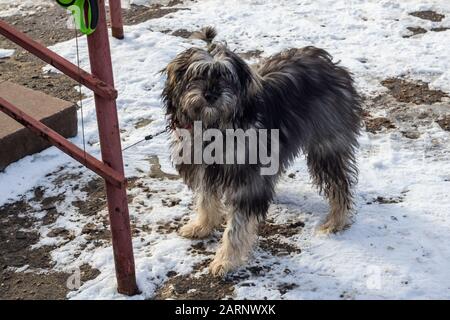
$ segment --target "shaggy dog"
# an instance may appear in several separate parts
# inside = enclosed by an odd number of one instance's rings
[[[168,75],[162,95],[173,137],[173,153],[178,155],[183,140],[177,132],[185,129],[193,135],[193,123],[200,120],[204,129],[213,128],[224,131],[228,129],[278,129],[278,148],[279,170],[274,175],[262,175],[260,170],[263,165],[260,161],[256,163],[225,164],[221,162],[210,164],[178,163],[176,167],[183,180],[194,192],[198,217],[180,229],[180,235],[190,238],[205,238],[226,219],[226,226],[220,246],[209,268],[213,275],[221,276],[243,264],[248,258],[257,235],[258,223],[264,219],[274,195],[275,183],[295,157],[302,152],[306,155],[308,168],[313,182],[329,200],[330,211],[321,228],[325,232],[338,232],[348,225],[352,209],[352,187],[356,182],[358,173],[355,161],[355,152],[358,145],[357,139],[361,124],[361,110],[360,99],[354,87],[352,77],[346,69],[332,62],[332,57],[324,50],[310,46],[299,49],[289,49],[264,60],[256,66],[251,66],[224,45],[212,41],[216,34],[214,28],[208,27],[196,33],[196,37],[208,43],[208,49],[191,48],[177,55],[163,71]],[[274,149],[269,142],[267,150]]]

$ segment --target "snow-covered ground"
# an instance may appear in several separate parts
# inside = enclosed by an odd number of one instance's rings
[[[4,0],[0,0],[0,17],[3,17],[15,15],[23,15],[32,14],[39,11],[41,9],[47,7],[53,6],[57,3],[55,1],[45,0],[26,0],[16,1]]]
[[[0,59],[6,58],[12,56],[14,54],[14,50],[10,49],[0,49]]]
[[[278,195],[268,217],[280,224],[290,221],[305,221],[305,226],[301,232],[288,240],[301,249],[301,253],[275,257],[258,248],[251,263],[270,266],[263,275],[253,276],[235,285],[235,298],[259,299],[263,298],[308,299],[450,298],[450,134],[434,123],[421,129],[421,137],[412,141],[396,131],[374,134],[364,132],[360,139],[361,146],[359,156],[360,180],[356,192],[357,215],[351,228],[341,234],[325,236],[316,233],[316,228],[327,212],[327,204],[311,185],[303,157],[299,158],[289,172],[296,173],[294,178],[284,177],[278,186]],[[261,50],[267,56],[285,48],[312,45],[324,48],[353,72],[359,89],[367,97],[385,91],[379,81],[392,76],[427,81],[431,87],[450,93],[450,31],[430,32],[410,38],[403,38],[409,26],[419,26],[428,29],[450,25],[450,2],[437,0],[407,1],[381,0],[327,0],[243,1],[203,0],[195,2],[186,1],[182,6],[189,8],[138,25],[125,28],[126,40],[111,39],[112,53],[116,86],[120,94],[117,100],[124,147],[164,128],[165,122],[160,97],[165,77],[158,73],[177,53],[194,45],[204,45],[199,42],[169,35],[159,31],[180,29],[195,30],[206,25],[214,25],[219,31],[218,38],[237,51]],[[193,213],[190,207],[190,193],[179,180],[161,180],[149,178],[146,173],[150,170],[149,156],[157,155],[165,172],[175,173],[169,161],[168,136],[161,135],[124,153],[127,176],[139,177],[143,185],[160,192],[149,198],[137,188],[130,191],[135,197],[130,206],[132,219],[136,226],[150,226],[151,230],[134,238],[138,282],[142,294],[133,299],[151,298],[156,290],[167,278],[167,271],[189,274],[195,264],[209,257],[188,252],[192,241],[181,238],[175,232],[157,233],[155,227]],[[14,200],[37,186],[45,186],[47,196],[67,191],[66,200],[58,204],[58,212],[65,212],[54,225],[42,227],[40,244],[62,244],[62,239],[44,237],[51,228],[61,226],[74,232],[77,237],[56,249],[52,254],[57,269],[64,270],[87,262],[101,271],[101,275],[68,296],[75,299],[127,298],[116,293],[111,246],[79,248],[87,242],[81,235],[81,228],[94,218],[79,216],[71,201],[87,196],[79,190],[71,191],[71,181],[56,188],[46,176],[62,165],[67,173],[79,171],[77,163],[54,148],[12,164],[0,176],[0,205]],[[85,126],[89,152],[99,155],[98,136],[92,95],[86,90],[84,105]],[[51,48],[70,60],[76,62],[75,40],[58,44]],[[416,10],[434,10],[447,16],[440,22],[434,22],[407,15]],[[80,41],[81,66],[89,71],[85,39]],[[170,208],[161,204],[161,199],[172,196],[182,199],[180,204]],[[297,284],[282,296],[276,286],[281,283]],[[134,126],[140,119],[153,119],[151,123],[143,127]],[[94,176],[84,171],[81,184]],[[376,201],[377,197],[396,200],[391,203]],[[442,108],[449,110],[449,99],[445,98]],[[208,244],[207,249],[213,252],[218,243]],[[79,136],[72,140],[80,145],[83,139]]]

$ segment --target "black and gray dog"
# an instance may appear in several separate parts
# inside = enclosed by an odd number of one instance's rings
[[[216,34],[214,28],[208,27],[195,35],[209,44],[207,49],[191,48],[181,53],[163,70],[167,75],[163,98],[173,136],[174,151],[182,141],[176,131],[181,128],[192,131],[193,121],[201,121],[204,128],[229,129],[279,129],[279,169],[275,175],[261,175],[260,164],[195,164],[183,163],[175,165],[185,183],[193,190],[196,198],[197,218],[180,229],[180,235],[191,238],[202,238],[207,236],[226,219],[227,223],[222,242],[210,267],[212,274],[221,276],[241,265],[247,260],[257,235],[258,223],[264,219],[274,195],[275,185],[280,175],[301,151],[307,156],[307,164],[314,183],[329,200],[330,212],[320,229],[326,232],[340,231],[348,225],[352,209],[352,187],[356,182],[358,173],[355,161],[355,152],[358,145],[357,139],[361,124],[361,110],[360,99],[354,87],[352,78],[347,70],[332,62],[332,58],[326,51],[311,46],[299,49],[289,49],[264,60],[256,66],[249,66],[235,53],[222,44],[211,42]]]

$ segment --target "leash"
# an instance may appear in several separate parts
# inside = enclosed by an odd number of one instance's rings
[[[75,18],[75,22],[76,26],[83,34],[88,35],[92,34],[95,30],[97,26],[99,17],[99,9],[98,5],[97,0],[56,0],[57,3],[71,12]]]
[[[78,71],[81,76],[78,36],[77,28],[82,34],[89,35],[93,33],[97,27],[99,15],[99,9],[97,0],[56,0],[57,3],[72,13],[75,25],[76,54]],[[78,85],[81,117],[82,130],[83,148],[85,161],[86,163],[86,150],[85,131],[82,93],[81,84],[79,81]]]
[[[83,148],[85,161],[86,163],[86,152],[85,131],[84,118],[83,105],[83,101],[82,88],[81,83],[78,83],[79,95],[80,110],[81,114],[82,135]],[[78,33],[76,27],[75,29],[76,49],[77,65],[79,74],[81,75],[80,62],[79,50],[78,37]],[[74,19],[75,21],[75,16]]]
[[[145,141],[151,140],[156,137],[168,131],[168,128],[167,128],[163,130],[158,132],[155,134],[148,135],[146,136],[142,139],[136,142],[131,145],[128,146],[121,150],[124,151],[125,151]]]
[[[79,50],[77,29],[79,29],[82,34],[89,35],[94,32],[98,23],[99,11],[97,0],[56,0],[57,3],[71,12],[73,16],[76,28],[75,31],[77,62],[78,71],[81,73],[80,65]],[[84,154],[86,159],[86,150],[85,133],[83,109],[82,95],[81,88],[81,84],[79,83],[80,106],[82,127],[83,144]],[[168,128],[154,134],[148,135],[142,139],[122,149],[123,152],[145,141],[148,141],[168,131]]]

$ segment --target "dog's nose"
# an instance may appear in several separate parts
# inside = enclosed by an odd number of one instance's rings
[[[210,103],[212,103],[216,101],[219,97],[219,95],[215,93],[207,92],[204,93],[204,98]]]

